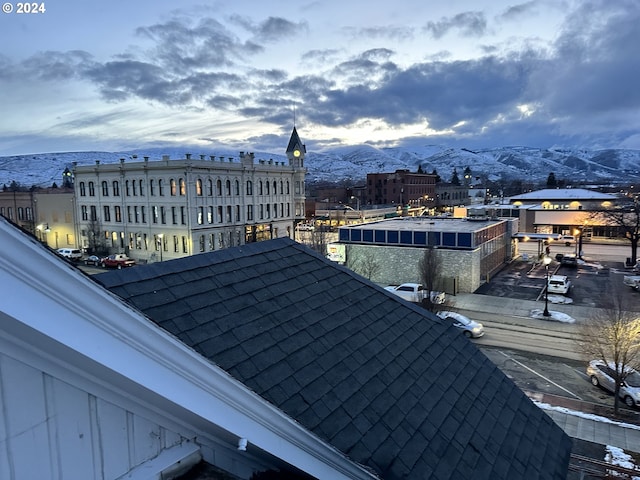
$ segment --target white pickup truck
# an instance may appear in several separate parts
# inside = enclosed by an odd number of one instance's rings
[[[385,290],[389,291],[410,302],[417,303],[421,303],[427,296],[427,291],[422,284],[414,283],[404,283],[400,285],[393,285],[385,287]],[[431,302],[435,304],[443,304],[445,301],[445,293],[441,292],[431,291]]]
[[[623,279],[623,283],[628,286],[636,290],[640,290],[640,275],[625,275]]]

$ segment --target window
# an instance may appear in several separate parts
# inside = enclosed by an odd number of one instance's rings
[[[132,190],[133,196],[137,196],[136,187],[136,180],[132,180]]]
[[[274,218],[277,218],[278,217],[277,210],[277,205],[275,202],[273,205],[273,214]]]
[[[125,196],[130,196],[130,184],[129,180],[126,180],[125,183]]]
[[[96,206],[90,206],[90,220],[93,221],[97,221],[97,210]]]
[[[286,194],[290,194],[290,184],[288,180],[286,183]]]
[[[270,194],[270,185],[269,181],[266,181],[265,184],[265,194],[268,195]]]
[[[108,187],[108,183],[107,181],[103,181],[101,182],[102,192],[102,196],[106,197],[109,196]]]
[[[213,223],[214,211],[212,206],[209,206],[208,209],[207,217],[207,221],[209,224]]]
[[[186,195],[186,183],[184,179],[180,178],[179,180],[180,194],[182,196]]]
[[[153,179],[151,179],[149,183],[150,192],[150,196],[155,196],[155,183]]]
[[[105,222],[111,222],[110,207],[105,205],[103,208],[103,217]],[[105,181],[104,183],[106,183]]]
[[[166,224],[166,210],[164,206],[161,206],[160,209],[160,214],[161,222],[162,224]]]
[[[172,206],[171,209],[172,218],[172,222],[174,225],[177,224],[177,211],[175,206]]]
[[[146,211],[145,206],[141,206],[141,217],[142,223],[147,223],[146,215]]]
[[[139,208],[138,206],[134,206],[134,213],[135,223],[139,223]]]
[[[241,209],[240,205],[236,205],[235,210],[235,220],[236,222],[240,222],[241,220]]]
[[[275,181],[273,181],[273,193],[274,195],[277,194],[277,182]]]
[[[185,213],[186,209],[185,205],[180,207],[181,223],[182,225],[186,225],[186,217]]]
[[[283,194],[284,192],[283,185],[283,181],[280,181],[280,192],[278,193]]]
[[[218,223],[223,223],[223,211],[222,206],[218,206],[217,208],[218,212],[217,210],[218,219]]]
[[[80,196],[86,196],[86,187],[84,182],[80,182],[79,186]]]
[[[266,217],[268,220],[271,216],[270,209],[270,204],[266,204]]]
[[[175,180],[174,179],[170,179],[170,195],[172,196],[176,196],[177,192],[177,185]]]
[[[218,196],[222,196],[222,183],[220,179],[219,178],[216,182],[216,195]]]
[[[200,252],[204,252],[205,250],[205,237],[204,235],[200,235],[199,242],[199,250]]]
[[[90,182],[88,183],[89,191],[89,196],[95,196],[95,189],[94,182]]]
[[[253,195],[253,191],[252,186],[253,188],[252,181],[248,180],[246,185],[247,195]]]
[[[198,196],[202,196],[203,194],[203,188],[202,181],[201,179],[197,179],[196,182],[196,195]]]
[[[183,253],[188,253],[188,245],[187,238],[186,236],[182,236],[182,249]]]
[[[159,216],[158,207],[156,206],[152,206],[152,223],[157,225]]]
[[[174,248],[174,252],[179,252],[179,241],[178,236],[174,235],[173,238]]]
[[[240,195],[240,182],[237,180],[235,180],[235,195],[238,196]]]
[[[118,222],[122,222],[122,215],[121,208],[120,206],[116,206],[114,207],[115,221]]]
[[[158,190],[159,196],[164,196],[163,184],[163,180],[162,179],[158,179]]]
[[[18,220],[23,221],[24,219],[24,208],[22,207],[18,207]]]
[[[116,196],[120,196],[119,186],[119,182],[117,181],[113,181],[112,185],[113,191],[113,195]]]
[[[226,194],[227,196],[231,196],[231,184],[230,180],[227,180],[225,186]]]
[[[140,179],[142,180],[139,180],[139,192],[140,196],[144,196],[144,180]]]
[[[213,196],[213,181],[210,179],[208,179],[207,182],[207,195],[209,196]]]
[[[253,205],[247,205],[247,221],[253,221]]]
[[[259,193],[257,194],[262,195],[263,195],[263,182],[261,181],[259,181]]]
[[[200,206],[202,207],[198,207],[197,223],[201,226],[204,222],[204,207]]]
[[[226,221],[227,223],[231,223],[232,221],[232,208],[231,206],[227,206],[226,209]]]
[[[300,181],[296,181],[295,184],[295,194],[300,194],[301,190],[301,186]]]
[[[87,206],[83,205],[82,207],[81,205],[81,216],[83,221],[87,221],[88,219]]]

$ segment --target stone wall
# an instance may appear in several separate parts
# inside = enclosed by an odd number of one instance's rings
[[[411,282],[421,283],[420,278],[419,263],[424,254],[424,248],[346,244],[346,264],[350,268],[374,282],[383,286]],[[480,277],[480,249],[472,250],[458,250],[436,249],[442,264],[441,285],[435,287],[449,294],[462,293],[471,293],[477,289],[483,281]]]

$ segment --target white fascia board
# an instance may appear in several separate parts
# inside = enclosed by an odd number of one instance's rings
[[[31,238],[0,219],[0,285],[5,299],[0,306],[3,312],[14,319],[176,404],[192,413],[240,438],[248,439],[248,451],[253,445],[318,478],[372,479],[378,477],[366,468],[346,458],[343,453],[319,438],[226,373],[121,300]]]

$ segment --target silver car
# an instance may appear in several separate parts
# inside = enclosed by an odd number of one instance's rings
[[[463,334],[468,338],[477,338],[484,335],[484,329],[482,324],[472,320],[465,316],[456,312],[448,311],[440,311],[435,314],[442,319],[452,323],[456,327],[462,330]]]
[[[586,372],[590,379],[591,383],[595,386],[599,386],[613,393],[615,389],[615,384],[614,380],[615,372],[613,365],[608,365],[600,360],[591,360],[588,365]],[[624,381],[620,386],[619,397],[624,400],[625,404],[630,407],[640,406],[640,373],[628,367],[628,374]]]

